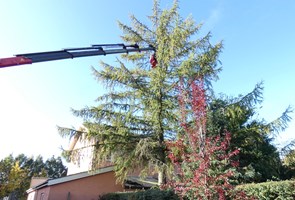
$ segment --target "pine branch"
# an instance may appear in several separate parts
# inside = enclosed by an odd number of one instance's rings
[[[117,120],[121,120],[124,123],[129,123],[133,122],[134,123],[145,124],[149,124],[148,120],[146,119],[142,119],[142,117],[131,115],[127,113],[123,112],[117,112],[113,110],[109,110],[103,109],[103,105],[99,106],[101,107],[96,107],[86,108],[79,110],[74,110],[72,111],[75,116],[79,117],[83,117],[86,121],[89,120],[94,120],[98,122],[98,123],[109,122],[109,123],[119,121]]]
[[[93,73],[97,79],[98,80],[104,83],[107,88],[114,88],[117,86],[135,89],[138,89],[144,91],[149,91],[146,83],[143,77],[141,77],[141,79],[137,78],[137,79],[133,77],[133,75],[125,66],[121,61],[117,60],[118,63],[119,61],[120,67],[114,67],[102,62],[101,64],[104,68],[105,69],[101,71],[97,71],[97,70],[93,68]]]
[[[124,71],[119,67],[113,67],[103,63],[100,64],[104,67],[104,70],[102,71],[98,71],[94,69],[93,68],[93,73],[96,78],[104,84],[108,88],[115,88],[116,86],[125,87],[129,87],[132,83],[129,78],[130,77],[125,76]]]
[[[289,114],[293,112],[293,108],[289,106],[282,114],[281,116],[271,122],[266,125],[266,131],[272,134],[274,135],[272,136],[277,136],[277,134],[286,130],[287,127],[288,129],[288,125],[292,118],[291,117]]]
[[[68,128],[57,126],[57,128],[59,135],[63,138],[69,138],[70,141],[72,139],[70,138],[77,137],[78,137],[83,134],[87,133],[86,131],[82,129],[78,130],[77,130],[73,128]]]
[[[141,35],[143,35],[147,43],[143,45],[151,45],[155,46],[156,45],[154,37],[155,33],[155,32],[151,30],[148,26],[142,23],[133,15],[131,15],[130,18],[132,22],[133,28],[134,26],[135,31]]]
[[[282,148],[281,147],[280,154],[284,157],[285,156],[294,150],[295,144],[295,140],[293,140],[290,142]]]
[[[156,30],[158,26],[159,19],[159,15],[160,16],[162,12],[160,8],[159,1],[160,0],[154,0],[153,3],[153,7],[152,12],[153,10],[153,14],[152,16],[148,16],[148,17],[151,21],[153,25],[153,29]]]
[[[228,106],[242,105],[246,107],[251,107],[257,104],[263,103],[262,102],[263,98],[262,96],[263,92],[262,94],[264,88],[263,87],[263,82],[261,82],[257,84],[256,85],[254,89],[254,90],[238,99],[234,102],[229,105]]]
[[[148,87],[148,83],[144,81],[143,82],[143,78],[142,76],[140,81],[140,79],[136,79],[133,77],[133,73],[130,72],[121,61],[117,61],[119,62],[121,67],[125,72],[126,73],[128,74],[128,79],[129,77],[131,84],[132,82],[132,88],[142,90],[140,91],[145,91],[146,94],[149,91],[147,85]]]
[[[125,35],[121,36],[122,40],[128,43],[132,43],[141,44],[146,43],[144,44],[149,44],[149,41],[142,37],[139,33],[134,30],[133,29],[133,28],[124,24],[120,22],[118,22],[119,27],[122,29]]]
[[[96,100],[98,102],[111,102],[115,101],[115,102],[119,101],[120,102],[127,101],[131,96],[135,96],[136,97],[138,93],[138,92],[134,90],[134,91],[115,92],[111,92],[98,97]]]

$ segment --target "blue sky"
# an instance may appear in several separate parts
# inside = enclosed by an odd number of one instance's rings
[[[258,82],[264,81],[264,101],[258,116],[269,121],[275,119],[290,105],[295,106],[294,81],[295,69],[295,41],[294,37],[295,33],[295,2],[291,0],[250,0],[246,1],[224,0],[202,0],[188,1],[180,0],[180,13],[184,18],[191,14],[197,23],[204,23],[201,34],[212,31],[212,43],[224,40],[224,48],[220,58],[223,70],[220,74],[220,80],[213,84],[217,93],[221,92],[233,96],[250,92]],[[110,56],[81,58],[72,60],[54,61],[29,65],[0,69],[0,128],[0,159],[10,154],[42,155],[46,157],[60,154],[59,146],[68,146],[68,141],[60,139],[55,126],[79,127],[82,121],[71,114],[70,108],[79,109],[87,105],[95,105],[94,99],[103,92],[103,88],[98,85],[91,74],[90,66],[98,67],[98,61],[102,60],[111,63],[120,55],[108,55]],[[15,0],[7,1],[2,0],[0,4],[1,9],[0,16],[0,58],[9,57],[16,54],[25,53],[59,50],[63,48],[88,46],[92,44],[111,43],[121,43],[120,36],[122,32],[117,25],[118,20],[129,24],[129,17],[132,13],[143,22],[147,22],[147,16],[151,14],[152,0],[137,1],[133,0],[128,1],[102,0],[69,1],[63,0],[47,0],[37,1],[33,0],[19,1]],[[284,143],[294,137],[295,123],[293,120],[288,129],[278,137],[276,143]],[[172,1],[164,0],[160,2],[163,8],[170,7]]]

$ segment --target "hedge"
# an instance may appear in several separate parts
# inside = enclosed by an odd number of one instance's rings
[[[100,200],[156,200],[179,200],[178,196],[172,191],[170,190],[148,189],[150,190],[134,192],[118,193],[110,193],[103,195],[98,199]]]
[[[254,184],[247,184],[236,186],[234,193],[244,192],[249,197],[253,197],[253,199],[264,200],[295,200],[295,181],[287,181],[273,181],[261,183]],[[177,196],[173,191],[169,190],[150,189],[150,190],[134,192],[116,193],[112,193],[106,194],[100,197],[99,200],[158,200],[180,200]],[[242,199],[238,197],[241,195],[236,196],[229,199]]]
[[[261,183],[253,184],[249,184],[241,185],[237,186],[235,190],[238,191],[244,191],[248,196],[252,196],[258,198],[256,199],[271,200],[294,200],[295,198],[295,181],[289,181],[291,180],[287,181],[273,181]]]

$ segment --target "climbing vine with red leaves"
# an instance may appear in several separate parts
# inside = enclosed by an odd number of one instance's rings
[[[231,134],[225,130],[222,136],[218,135],[213,137],[207,137],[206,132],[206,104],[207,104],[203,78],[200,78],[191,82],[189,88],[185,88],[183,82],[180,82],[179,89],[179,100],[181,120],[180,125],[184,132],[176,141],[167,141],[168,156],[174,166],[174,175],[165,187],[168,188],[172,188],[181,198],[185,197],[187,199],[226,199],[233,187],[229,179],[234,176],[235,170],[238,167],[239,163],[232,158],[239,153],[239,149],[229,152],[229,146],[231,138]]]

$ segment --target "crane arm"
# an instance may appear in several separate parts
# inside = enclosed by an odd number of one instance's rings
[[[91,47],[73,48],[69,48],[58,51],[41,52],[37,53],[18,54],[14,57],[4,58],[0,59],[0,68],[8,67],[13,66],[19,65],[30,64],[38,62],[42,62],[49,61],[65,59],[71,59],[79,57],[96,56],[100,55],[117,54],[134,52],[151,51],[155,51],[155,48],[151,46],[141,48],[136,44],[132,45],[116,44],[100,44],[98,45],[92,45]]]

